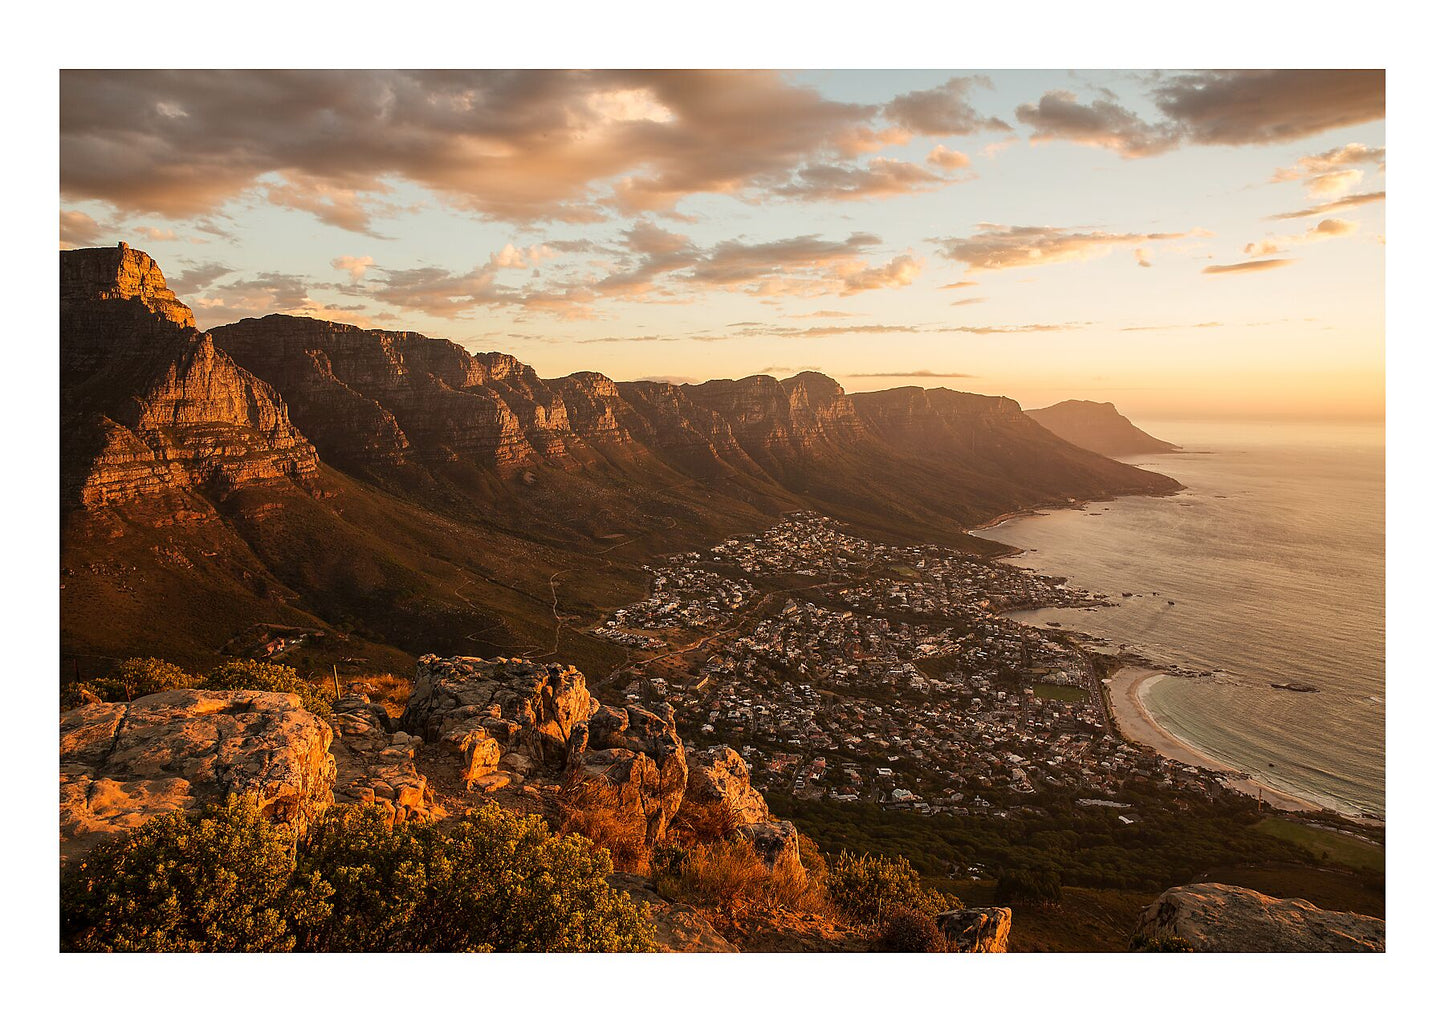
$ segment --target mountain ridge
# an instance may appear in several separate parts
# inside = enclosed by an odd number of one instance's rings
[[[1154,453],[1168,453],[1180,450],[1178,445],[1154,437],[1137,427],[1110,402],[1096,402],[1070,398],[1045,408],[1026,410],[1026,414],[1059,437],[1081,448],[1110,457]]]

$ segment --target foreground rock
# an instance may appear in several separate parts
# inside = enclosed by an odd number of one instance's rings
[[[427,822],[444,816],[426,777],[417,772],[415,756],[421,740],[402,731],[391,732],[386,711],[363,696],[351,695],[336,701],[333,706],[335,741],[333,747],[337,768],[334,796],[337,804],[375,804],[383,807],[394,822],[417,821]]]
[[[1385,948],[1385,925],[1382,919],[1345,912],[1327,911],[1300,899],[1276,899],[1248,889],[1218,884],[1198,884],[1172,888],[1141,912],[1135,935],[1147,938],[1180,938],[1197,952],[1383,952]]]
[[[727,745],[719,745],[698,751],[690,751],[687,755],[687,799],[702,807],[715,807],[731,817],[738,827],[758,823],[768,819],[770,814],[762,795],[751,786],[749,768],[738,753]]]
[[[1008,951],[1008,941],[1011,928],[1011,909],[1006,907],[986,907],[961,909],[942,913],[937,918],[939,929],[959,953],[1004,953]]]
[[[62,864],[80,856],[97,844],[172,811],[197,809],[201,803],[239,793],[257,797],[267,817],[304,831],[331,804],[336,765],[330,750],[333,732],[324,720],[302,709],[298,695],[268,692],[176,690],[143,697],[128,703],[101,703],[80,707],[62,715],[60,725],[60,827]]]
[[[738,952],[739,948],[720,935],[704,915],[693,906],[669,901],[659,895],[649,879],[636,875],[618,873],[609,878],[609,884],[616,889],[626,892],[643,910],[656,930],[656,946],[658,951],[678,953],[725,953]]]

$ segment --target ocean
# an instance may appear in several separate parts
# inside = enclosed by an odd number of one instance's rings
[[[1209,677],[1166,677],[1150,687],[1144,703],[1160,725],[1191,746],[1282,789],[1347,814],[1385,815],[1385,451],[1382,425],[1179,422],[1139,422],[1144,430],[1186,448],[1181,453],[1124,459],[1180,480],[1184,492],[1165,498],[1132,497],[1013,519],[977,534],[1026,550],[1012,561],[1109,596],[1118,608],[1046,609],[1012,615],[1032,625],[1054,622],[1140,654],[1161,665],[1213,672]],[[1298,692],[1271,687],[1295,682],[1318,690]]]

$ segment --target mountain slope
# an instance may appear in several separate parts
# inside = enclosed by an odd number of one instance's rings
[[[1177,445],[1158,439],[1139,429],[1112,404],[1080,400],[1066,400],[1045,408],[1029,410],[1025,413],[1051,432],[1078,447],[1111,457],[1136,454],[1173,452],[1179,449]]]
[[[550,381],[505,353],[472,354],[450,341],[283,316],[245,321],[202,334],[144,253],[119,249],[62,252],[62,652],[93,672],[139,650],[199,665],[236,652],[238,639],[265,624],[323,632],[316,656],[400,665],[408,653],[557,656],[603,677],[625,654],[586,633],[609,609],[639,599],[648,581],[641,563],[664,552],[709,545],[726,534],[765,528],[783,511],[813,507],[881,539],[992,549],[963,530],[1018,506],[1177,489],[1175,481],[1079,449],[1049,434],[1008,399],[913,388],[852,396],[820,373],[699,384],[617,383],[589,371]]]

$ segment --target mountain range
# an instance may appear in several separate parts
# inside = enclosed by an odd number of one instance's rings
[[[1011,399],[913,387],[850,395],[820,372],[680,385],[613,381],[593,371],[547,380],[508,353],[474,353],[445,340],[275,314],[201,332],[150,256],[124,246],[61,251],[62,669],[91,673],[138,651],[193,663],[215,661],[269,629],[302,629],[318,636],[315,655],[390,669],[421,653],[555,656],[597,675],[621,661],[618,650],[586,633],[604,610],[630,602],[647,589],[646,559],[767,526],[782,512],[808,507],[834,517],[863,534],[904,543],[933,542],[983,553],[995,548],[964,530],[1019,507],[1177,490],[1173,479],[1111,460],[1053,434]]]

